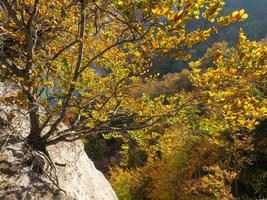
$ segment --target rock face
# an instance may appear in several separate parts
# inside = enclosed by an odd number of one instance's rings
[[[108,182],[105,178],[103,174],[96,169],[93,163],[87,156],[84,150],[83,142],[78,141],[74,143],[67,143],[63,142],[47,148],[53,162],[56,163],[57,172],[58,177],[59,185],[63,190],[69,191],[68,194],[73,197],[80,200],[92,199],[97,200],[110,200],[117,199],[114,192]]]
[[[29,122],[26,112],[10,107],[1,105],[0,108],[0,195],[0,200],[22,200],[48,200],[52,199],[61,200],[116,200],[117,198],[109,183],[101,172],[96,169],[92,161],[86,155],[83,144],[80,140],[72,143],[63,142],[47,147],[48,156],[41,152],[34,150],[24,141],[29,131]],[[3,93],[3,86],[0,82],[0,96],[6,96],[6,92]],[[9,119],[9,115],[12,111],[13,115],[12,120]]]

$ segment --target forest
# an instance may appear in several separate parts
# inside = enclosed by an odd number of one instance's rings
[[[20,88],[20,92],[8,98],[0,96],[0,104],[11,105],[27,111],[30,123],[30,130],[26,140],[33,149],[46,153],[46,148],[63,141],[70,142],[82,139],[87,154],[94,162],[97,168],[105,174],[112,186],[119,200],[239,200],[267,199],[267,31],[266,0],[92,0],[0,0],[0,82],[14,84]],[[63,130],[59,128],[63,123],[68,127]]]

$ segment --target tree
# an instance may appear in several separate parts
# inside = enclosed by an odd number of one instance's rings
[[[14,104],[28,111],[31,127],[28,139],[29,143],[36,148],[42,149],[46,146],[62,141],[72,141],[82,138],[89,134],[98,134],[116,132],[126,135],[128,131],[132,131],[151,126],[157,123],[164,117],[173,115],[179,108],[172,106],[164,106],[160,99],[134,98],[125,92],[131,87],[142,80],[152,61],[158,55],[164,55],[172,49],[177,59],[186,59],[191,57],[184,51],[205,40],[211,35],[216,33],[222,28],[247,17],[244,10],[234,12],[226,17],[218,16],[224,4],[222,0],[214,0],[207,2],[203,0],[187,0],[183,1],[167,0],[150,1],[146,0],[125,1],[117,0],[74,0],[70,1],[62,0],[45,1],[41,0],[1,0],[0,21],[2,48],[1,46],[0,63],[1,81],[17,84],[21,90],[13,102],[2,97],[1,101],[6,104]],[[186,23],[200,19],[206,21],[194,30],[190,31],[186,29]],[[63,130],[58,128],[68,115],[73,116],[69,127]]]
[[[267,195],[265,190],[266,182],[266,165],[263,164],[266,159],[266,132],[267,105],[266,96],[267,70],[266,66],[267,56],[267,48],[264,42],[258,43],[254,41],[249,41],[241,30],[237,47],[232,49],[225,43],[216,44],[207,51],[206,55],[197,61],[191,63],[191,81],[194,86],[193,91],[185,93],[180,92],[180,98],[189,99],[193,96],[195,97],[188,106],[182,108],[173,120],[173,124],[164,130],[164,134],[160,135],[157,143],[147,148],[148,160],[144,166],[133,168],[115,168],[112,173],[111,182],[120,199],[198,199],[232,199],[236,196],[242,198],[263,198]]]

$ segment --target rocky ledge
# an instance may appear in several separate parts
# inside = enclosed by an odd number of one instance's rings
[[[52,199],[65,200],[116,200],[117,198],[109,183],[101,172],[96,169],[92,161],[86,155],[82,141],[78,141],[70,143],[63,142],[47,147],[48,155],[33,149],[26,143],[25,138],[30,128],[27,113],[18,109],[1,105],[0,108],[0,145],[1,149],[0,154],[0,199],[9,200],[48,200]],[[0,83],[0,96],[6,96],[8,93],[4,84]],[[12,113],[12,119],[10,119],[10,113]]]

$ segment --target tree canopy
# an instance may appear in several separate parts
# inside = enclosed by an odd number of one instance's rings
[[[16,104],[28,110],[31,123],[31,132],[28,139],[33,143],[50,144],[63,140],[75,140],[87,134],[92,134],[133,130],[154,124],[159,120],[161,115],[169,115],[173,108],[166,108],[156,99],[150,107],[147,98],[136,99],[126,94],[127,90],[143,78],[151,65],[152,57],[165,54],[171,49],[175,49],[173,53],[176,59],[186,59],[191,56],[184,51],[205,40],[213,34],[217,33],[221,28],[235,22],[245,19],[247,15],[244,10],[236,11],[224,17],[218,16],[224,4],[223,0],[215,0],[208,2],[201,0],[169,1],[91,1],[87,0],[73,1],[56,0],[52,1],[33,0],[12,2],[8,0],[1,0],[1,30],[2,50],[0,59],[1,63],[1,80],[16,83],[21,87],[21,92],[16,99]],[[69,112],[74,112],[77,117],[70,128],[61,132],[57,132],[57,128]],[[205,22],[202,27],[190,31],[186,29],[186,23],[203,18]],[[48,131],[43,132],[46,127],[50,127]],[[45,111],[46,115],[41,114],[41,110]]]
[[[178,74],[169,75],[159,81],[159,74],[151,75],[150,70],[163,57],[169,57],[176,61],[187,61],[192,58],[194,48],[233,23],[243,21],[249,16],[244,9],[226,13],[222,12],[226,2],[221,0],[59,0],[0,0],[0,81],[6,84],[15,84],[20,90],[9,97],[0,97],[0,103],[26,111],[31,125],[27,141],[34,149],[45,151],[45,147],[63,141],[70,142],[92,136],[100,136],[106,138],[122,138],[121,150],[124,156],[119,167],[112,170],[111,181],[121,199],[230,199],[241,193],[237,182],[246,180],[245,176],[250,174],[248,166],[255,161],[254,157],[262,152],[254,150],[257,145],[265,147],[265,143],[261,143],[254,138],[261,138],[255,129],[263,125],[267,114],[266,88],[267,66],[266,62],[267,54],[266,42],[249,41],[241,28],[236,48],[229,46],[226,42],[213,44],[204,56],[189,63],[190,68]],[[251,181],[249,185],[257,195],[266,184]],[[262,180],[266,180],[266,175],[260,170],[258,177]]]

